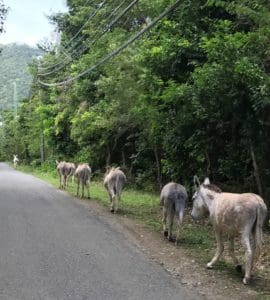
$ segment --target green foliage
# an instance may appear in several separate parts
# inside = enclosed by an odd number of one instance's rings
[[[41,160],[42,149],[46,152],[45,159],[63,158],[76,161],[87,161],[97,173],[104,172],[105,165],[121,165],[130,179],[141,188],[156,188],[171,180],[180,182],[191,188],[193,175],[210,176],[217,183],[230,190],[259,192],[260,186],[267,201],[270,197],[270,162],[268,155],[270,136],[269,126],[270,76],[270,26],[269,2],[264,0],[212,1],[183,0],[170,15],[162,20],[142,38],[107,63],[71,84],[60,87],[44,88],[37,84],[37,64],[33,64],[31,69],[34,77],[31,96],[23,103],[18,113],[20,125],[16,127],[9,116],[6,123],[6,149],[15,148],[14,137],[18,150],[29,160]],[[169,0],[140,2],[95,42],[95,38],[105,27],[107,18],[120,2],[109,1],[80,33],[81,41],[78,46],[75,39],[68,48],[73,61],[41,79],[48,82],[58,82],[77,75],[118,47],[174,2]],[[45,67],[66,59],[61,50],[83,25],[88,15],[96,9],[95,1],[86,7],[81,0],[68,1],[69,13],[52,16],[51,20],[63,31],[58,54],[51,50],[42,58],[41,65]],[[251,154],[252,150],[255,155],[255,161]]]

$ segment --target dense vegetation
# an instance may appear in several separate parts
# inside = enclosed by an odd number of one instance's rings
[[[107,1],[90,21],[86,21],[100,5],[100,1],[68,0],[69,13],[51,16],[51,21],[62,31],[59,48],[45,47],[47,52],[43,59],[32,64],[34,78],[31,97],[22,101],[17,118],[6,112],[1,154],[3,160],[15,151],[27,162],[34,164],[53,162],[55,158],[89,162],[94,170],[103,172],[105,165],[120,164],[137,186],[144,188],[158,187],[171,179],[190,186],[193,175],[209,176],[226,190],[252,191],[262,194],[266,200],[270,200],[270,160],[269,155],[270,142],[270,2],[266,0],[237,0],[233,1],[211,0],[184,0],[145,35],[107,63],[70,83],[53,87],[47,87],[40,84],[38,80],[49,83],[60,82],[79,74],[97,62],[143,28],[175,1],[169,0],[138,1],[116,24],[108,27],[108,17],[122,1]],[[104,34],[96,40],[102,30]]]
[[[28,64],[32,61],[34,56],[35,57],[39,56],[43,53],[40,50],[32,48],[27,45],[11,44],[0,46],[2,50],[0,57],[1,61],[0,68],[0,107],[2,110],[15,109],[17,105],[17,101],[21,99],[28,98],[32,80],[32,77],[28,70]]]

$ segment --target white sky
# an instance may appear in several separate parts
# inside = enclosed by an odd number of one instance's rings
[[[63,12],[67,11],[66,4],[66,0],[4,0],[4,4],[10,8],[7,18],[4,25],[5,33],[0,34],[0,44],[5,44],[17,42],[18,43],[23,43],[27,44],[31,46],[36,46],[37,42],[41,41],[44,37],[51,38],[54,27],[50,25],[48,20],[45,15],[49,15],[52,13]]]

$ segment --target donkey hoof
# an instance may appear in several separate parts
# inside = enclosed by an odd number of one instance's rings
[[[235,270],[239,273],[243,272],[242,271],[242,266],[241,265],[237,265],[235,268]]]
[[[245,285],[249,284],[250,280],[250,278],[246,277],[244,277],[243,282],[244,286]]]
[[[168,235],[168,231],[166,229],[163,233],[164,237],[167,237]]]
[[[213,267],[209,262],[206,266],[207,269],[213,269]]]

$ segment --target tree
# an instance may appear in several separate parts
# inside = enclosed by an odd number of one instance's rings
[[[169,0],[140,1],[116,22],[109,26],[122,10],[115,11],[121,1],[106,1],[106,5],[99,6],[100,2],[93,0],[89,6],[78,0],[68,1],[69,13],[52,16],[51,20],[61,32],[61,41],[56,51],[48,52],[38,64],[33,64],[32,71],[34,79],[31,95],[19,112],[26,128],[34,128],[27,131],[19,128],[22,141],[31,140],[32,145],[28,144],[30,158],[35,159],[40,156],[40,133],[44,132],[45,160],[56,156],[90,163],[94,170],[103,171],[108,164],[120,164],[139,187],[156,189],[168,181],[177,181],[191,188],[193,175],[209,176],[225,190],[236,191],[252,191],[262,194],[266,200],[270,198],[270,161],[268,157],[269,141],[270,58],[270,25],[269,1],[260,0],[253,1],[183,0],[179,6],[145,35],[107,63],[71,83],[54,87],[42,87],[37,80],[55,83],[80,74],[120,46],[174,2]],[[95,11],[96,16],[87,20]]]

